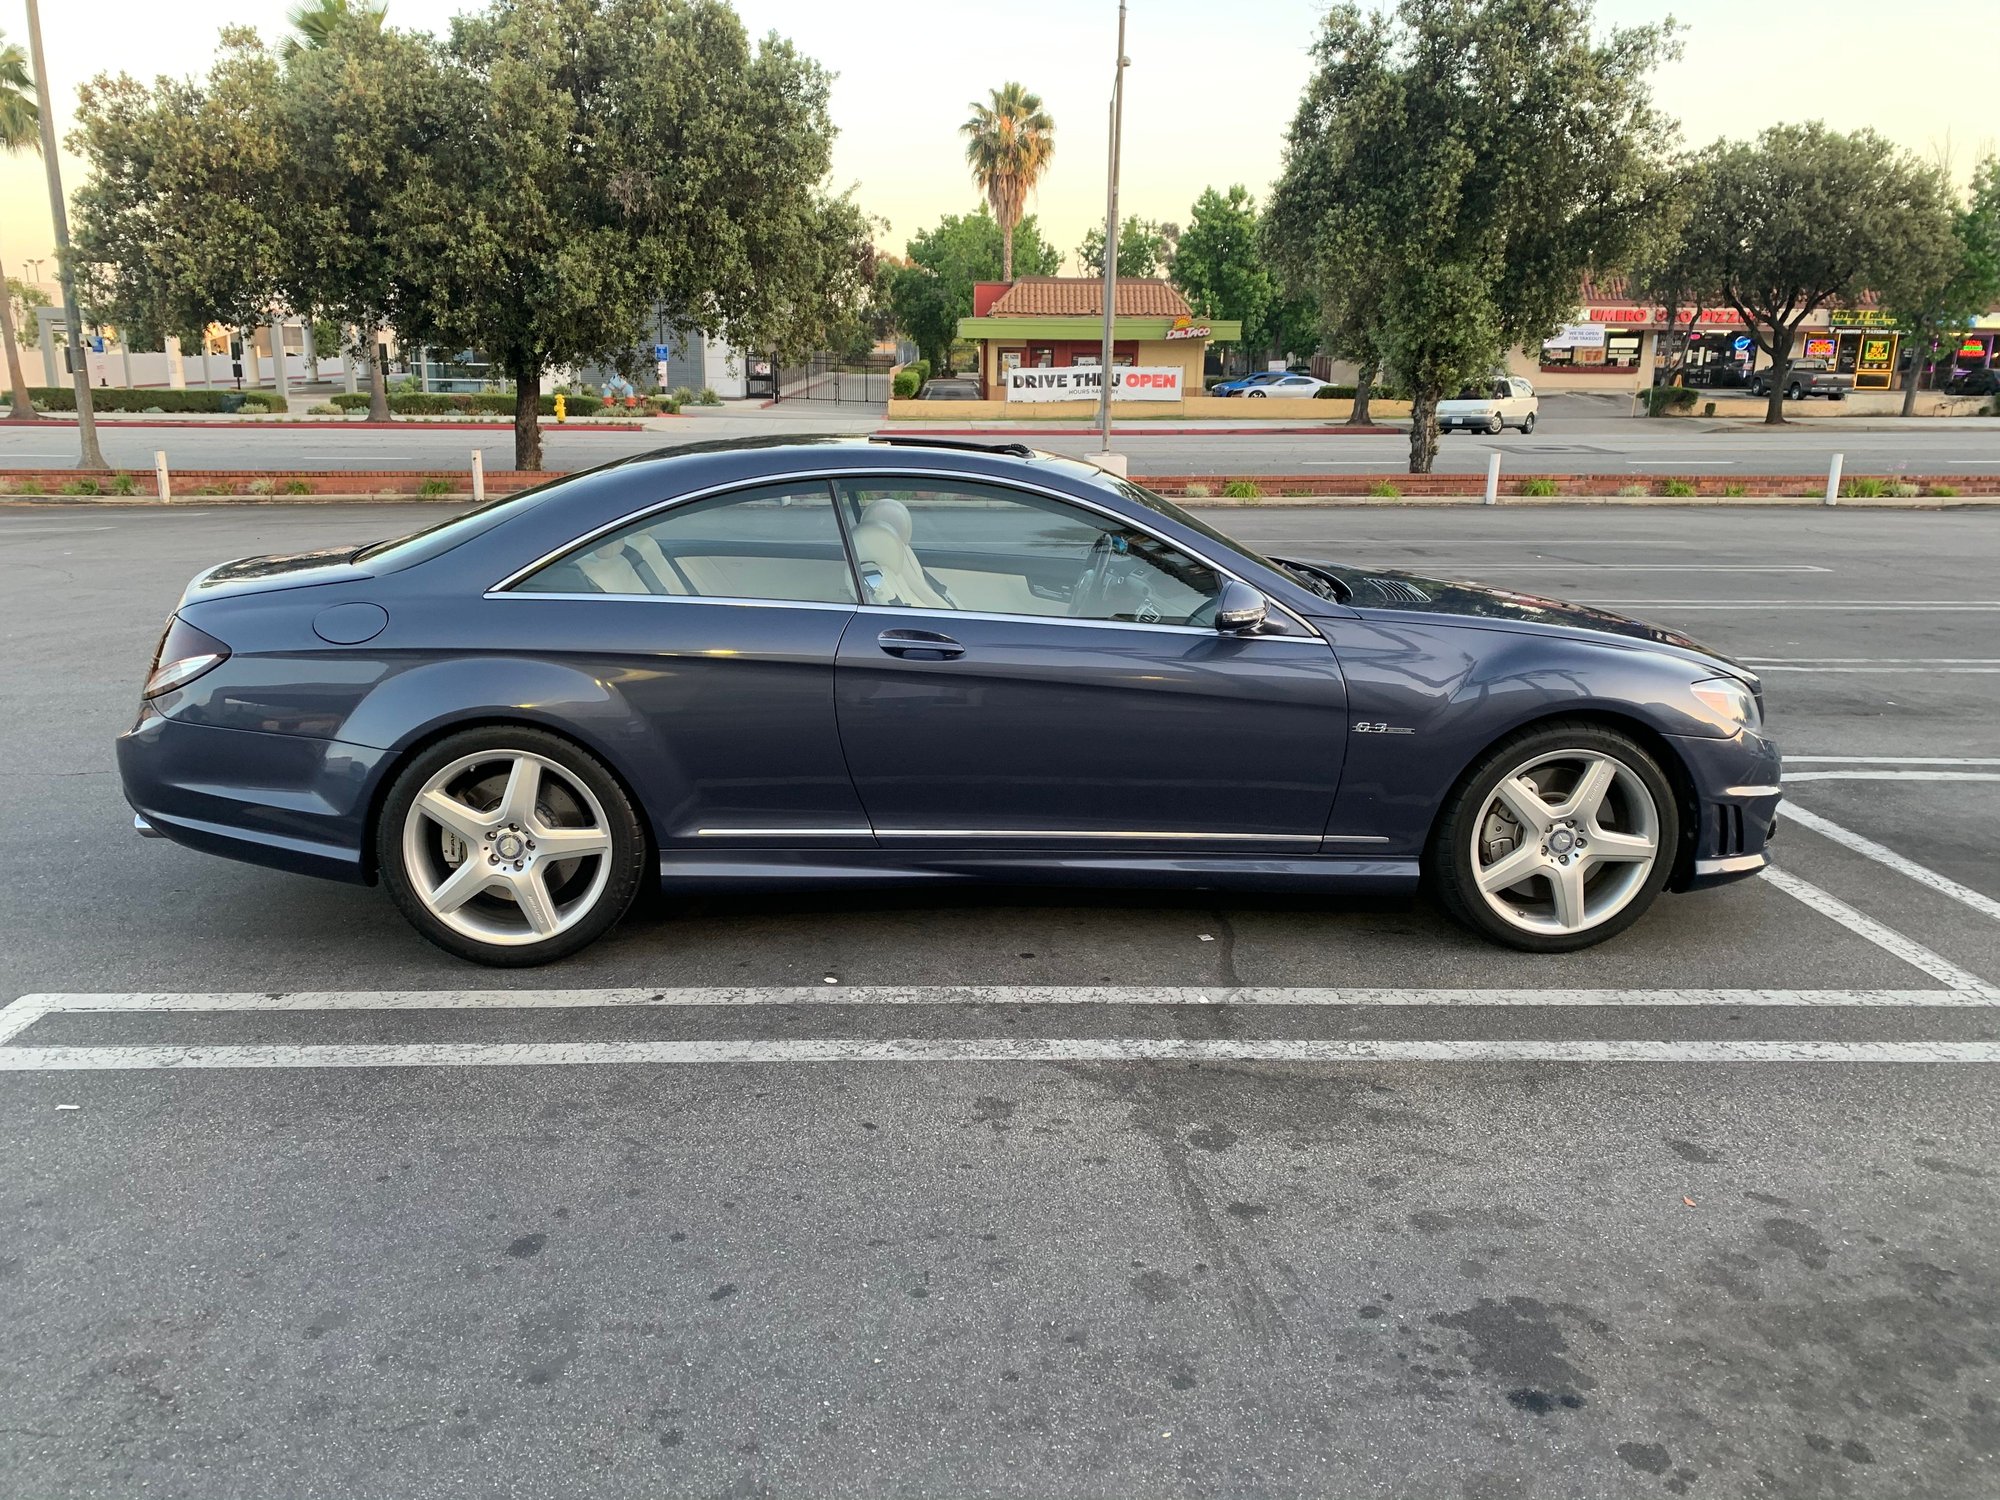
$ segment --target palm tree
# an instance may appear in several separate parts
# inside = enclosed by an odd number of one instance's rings
[[[0,148],[10,153],[26,149],[40,150],[39,113],[25,55],[19,44],[0,44]],[[10,421],[38,420],[25,383],[14,326],[12,288],[0,272],[0,343],[4,341],[11,394]]]
[[[366,0],[306,0],[289,11],[288,20],[298,36],[285,40],[283,51],[288,57],[301,50],[323,48],[328,44],[334,32],[345,25],[355,24],[379,30],[383,23],[387,5]]]
[[[1003,280],[1012,280],[1013,233],[1024,212],[1025,200],[1049,165],[1053,152],[1053,123],[1040,98],[1015,81],[989,92],[989,103],[972,103],[973,115],[960,129],[967,138],[966,159],[977,184],[985,193],[1003,232]]]

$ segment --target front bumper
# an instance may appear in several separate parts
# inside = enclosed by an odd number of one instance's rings
[[[149,711],[116,744],[124,795],[136,813],[134,828],[141,836],[162,837],[205,852],[297,873],[360,883],[370,879],[363,859],[368,809],[387,752],[345,742],[189,724]]]
[[[1776,745],[1759,731],[1745,730],[1727,739],[1690,736],[1670,737],[1691,776],[1695,803],[1683,813],[1693,818],[1692,837],[1685,837],[1671,886],[1675,890],[1706,888],[1753,876],[1768,866],[1767,846],[1775,831],[1782,794],[1780,754]]]

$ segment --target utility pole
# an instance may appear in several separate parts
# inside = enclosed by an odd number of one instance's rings
[[[1123,475],[1125,471],[1125,459],[1111,451],[1111,410],[1114,374],[1114,331],[1119,221],[1118,197],[1122,119],[1123,73],[1130,62],[1125,53],[1126,0],[1119,0],[1116,68],[1109,117],[1109,149],[1107,203],[1104,242],[1103,324],[1100,369],[1099,424],[1101,439],[1100,452],[1092,457],[1099,466]]]
[[[71,262],[65,198],[62,187],[51,98],[40,30],[37,0],[26,0],[26,16],[38,106],[42,151],[49,191],[58,267],[71,359],[80,444],[79,469],[109,469],[98,442],[89,379],[88,361]]]

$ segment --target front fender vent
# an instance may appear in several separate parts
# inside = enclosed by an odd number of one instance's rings
[[[1421,604],[1431,602],[1432,596],[1415,584],[1403,579],[1372,576],[1361,579],[1363,587],[1374,591],[1384,602]]]

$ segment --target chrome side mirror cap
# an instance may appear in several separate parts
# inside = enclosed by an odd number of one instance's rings
[[[1231,579],[1225,582],[1219,596],[1214,626],[1219,632],[1243,634],[1256,632],[1265,624],[1268,602],[1258,590],[1243,582]]]

